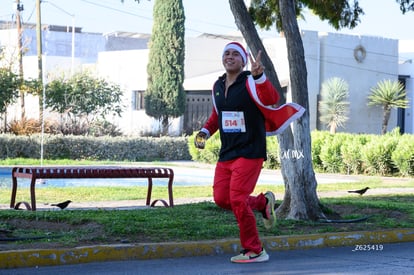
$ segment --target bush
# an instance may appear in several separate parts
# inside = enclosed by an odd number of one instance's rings
[[[311,131],[312,145],[311,149],[313,166],[315,170],[336,173],[356,174],[387,175],[394,175],[399,172],[402,175],[414,175],[414,135],[408,135],[401,136],[397,130],[381,136],[366,134],[360,134],[338,133],[333,135],[326,131]],[[218,135],[214,135],[206,144],[206,148],[203,150],[196,149],[193,144],[195,133],[188,138],[188,145],[190,154],[193,160],[198,161],[213,163],[218,159],[218,153],[220,142]],[[280,150],[277,138],[273,136],[267,138],[267,147],[268,159],[264,164],[264,168],[275,169],[280,169],[281,165],[281,161]]]
[[[264,164],[264,167],[268,169],[279,169],[281,166],[280,153],[280,149],[277,138],[276,136],[271,136],[267,137],[267,159]]]
[[[206,141],[205,148],[203,149],[199,149],[194,146],[194,141],[195,137],[198,132],[194,132],[191,136],[188,137],[188,144],[189,152],[192,158],[192,160],[207,163],[214,163],[218,161],[221,143],[219,134],[217,133],[212,136]]]
[[[4,159],[7,158],[17,158],[21,157],[26,158],[40,158],[40,139],[27,136],[17,136],[8,134],[0,135],[0,158]]]
[[[183,137],[161,137],[157,138],[135,137],[108,137],[110,136],[101,137],[66,136],[60,135],[44,135],[44,159],[63,159],[86,160],[134,161],[158,161],[181,160],[192,160],[188,152],[187,138]],[[0,135],[0,159],[13,158],[40,158],[41,135],[26,136]]]
[[[85,119],[74,120],[68,119],[62,119],[58,122],[51,120],[45,120],[44,125],[44,133],[51,134],[76,135],[88,135],[96,137],[105,136],[121,136],[122,134],[121,130],[116,126],[110,122],[105,120],[94,120],[91,122]],[[12,121],[9,126],[9,131],[16,135],[27,135],[40,134],[42,131],[42,122],[36,119],[30,118],[22,118],[24,119]]]
[[[396,166],[402,176],[414,175],[414,139],[412,135],[402,135],[395,149],[392,153],[391,158],[393,162]]]
[[[322,160],[320,158],[320,154],[323,146],[325,142],[329,142],[331,140],[332,136],[332,135],[325,131],[317,131],[317,130],[311,132],[311,140],[312,144],[311,149],[312,159],[312,163],[315,170],[323,170]]]
[[[347,134],[345,139],[341,147],[341,153],[343,164],[342,168],[342,172],[346,174],[358,174],[362,172],[362,167],[361,152],[363,144],[365,144],[365,136],[359,135],[355,135]]]
[[[341,147],[345,138],[343,134],[336,134],[329,137],[331,138],[326,139],[321,149],[320,154],[320,161],[321,159],[323,170],[332,173],[340,173],[343,169],[343,162],[341,152]]]
[[[112,123],[105,120],[96,120],[90,124],[88,131],[88,134],[96,137],[105,136],[111,136],[113,137],[122,135],[122,131],[115,125]]]
[[[9,129],[10,132],[16,135],[27,135],[38,134],[42,132],[42,122],[36,119],[31,118],[27,119],[28,118],[23,118],[20,120],[14,120],[10,122]],[[58,127],[54,121],[46,120],[44,122],[44,132],[46,133],[55,134],[57,133],[57,129]]]
[[[395,167],[391,159],[391,154],[395,149],[398,143],[398,137],[393,136],[389,135],[383,136],[372,136],[372,138],[362,149],[362,159],[364,167],[365,173],[372,175],[380,175],[384,176],[393,174],[395,171]]]

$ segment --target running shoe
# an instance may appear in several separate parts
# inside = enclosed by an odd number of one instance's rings
[[[264,211],[262,211],[264,226],[267,230],[268,230],[275,226],[276,221],[275,206],[275,197],[273,193],[274,192],[268,191],[265,194],[266,199],[267,199],[266,205]]]
[[[251,251],[245,249],[240,252],[240,254],[231,258],[231,262],[236,263],[251,263],[264,262],[269,260],[269,256],[263,247],[262,250],[259,254],[257,254]]]

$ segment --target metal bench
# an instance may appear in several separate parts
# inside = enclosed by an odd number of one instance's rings
[[[173,207],[173,192],[172,188],[174,176],[173,170],[169,168],[151,167],[96,166],[66,166],[52,167],[48,166],[36,167],[29,166],[25,167],[12,167],[12,189],[10,207],[16,209],[22,204],[29,210],[36,211],[36,203],[35,186],[38,179],[54,179],[77,178],[148,178],[148,183],[146,205],[153,207],[158,202],[162,202],[167,207]],[[153,178],[168,178],[168,186],[169,204],[164,200],[161,199],[155,200],[151,203],[152,183]],[[18,185],[17,178],[27,178],[31,180],[30,185],[30,192],[31,204],[24,202],[15,203]]]

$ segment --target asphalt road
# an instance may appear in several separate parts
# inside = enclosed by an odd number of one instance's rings
[[[317,274],[373,274],[377,275],[386,274],[414,274],[414,242],[370,245],[366,244],[344,247],[301,250],[270,251],[270,261],[265,263],[245,264],[235,264],[230,262],[231,255],[225,254],[214,256],[191,257],[149,260],[139,260],[108,262],[98,262],[86,264],[51,266],[0,270],[0,274],[23,274],[55,274],[132,274],[171,275],[202,274],[285,274],[304,274],[308,275]]]

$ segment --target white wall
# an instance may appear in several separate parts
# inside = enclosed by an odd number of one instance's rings
[[[185,79],[188,79],[200,77],[213,73],[219,72],[224,73],[222,62],[222,57],[224,46],[231,41],[217,38],[215,39],[204,37],[198,38],[186,38],[185,43]],[[212,89],[213,82],[211,83],[204,83],[202,87],[199,87],[199,89]],[[214,79],[216,80],[220,74]]]
[[[385,79],[398,79],[398,53],[397,40],[374,37],[364,37],[326,33],[320,33],[313,31],[303,31],[302,37],[305,53],[305,58],[307,69],[307,81],[309,98],[310,130],[317,129],[317,116],[318,96],[323,82],[333,77],[343,78],[349,85],[350,100],[350,108],[349,119],[344,129],[337,130],[355,133],[381,133],[382,111],[381,107],[367,107],[367,97],[370,93],[370,89],[376,85],[378,81]],[[275,66],[280,82],[284,79],[289,79],[289,68],[285,38],[265,39],[264,44]],[[364,46],[367,55],[361,63],[354,58],[354,49],[360,45]],[[393,109],[389,124],[389,129],[395,128],[397,122],[395,109]],[[321,129],[326,129],[326,125],[321,125]]]
[[[372,87],[376,86],[378,82],[385,79],[398,80],[398,40],[380,38],[376,37],[331,34],[321,35],[320,39],[321,47],[320,51],[319,86],[319,90],[323,82],[333,77],[339,77],[345,80],[349,86],[349,95],[350,109],[349,118],[344,129],[337,130],[355,133],[370,133],[381,134],[382,110],[381,106],[375,107],[367,107],[368,102],[367,98],[371,91]],[[365,58],[359,63],[354,56],[354,50],[359,46],[363,46],[366,52]],[[389,121],[388,130],[395,128],[397,124],[396,110],[393,110]],[[308,70],[308,77],[314,77],[311,71]],[[313,90],[311,96],[314,97]],[[310,107],[316,108],[317,106]]]
[[[307,77],[309,106],[308,110],[310,117],[310,123],[309,123],[311,131],[317,129],[317,114],[318,96],[320,88],[321,75],[320,68],[324,63],[321,60],[321,44],[319,36],[317,32],[307,31],[302,33],[302,38],[304,47],[305,55],[305,60],[307,69],[308,79]]]
[[[146,71],[148,60],[149,49],[144,50],[135,50],[121,51],[99,52],[96,69],[99,75],[111,82],[121,84],[121,88],[124,92],[123,103],[126,107],[121,117],[113,117],[108,119],[118,125],[122,130],[124,134],[130,135],[156,133],[160,130],[158,121],[146,115],[145,110],[133,110],[133,90],[146,90],[147,86],[147,75]],[[178,118],[173,120],[169,131],[170,135],[179,135],[182,124],[182,119]]]

